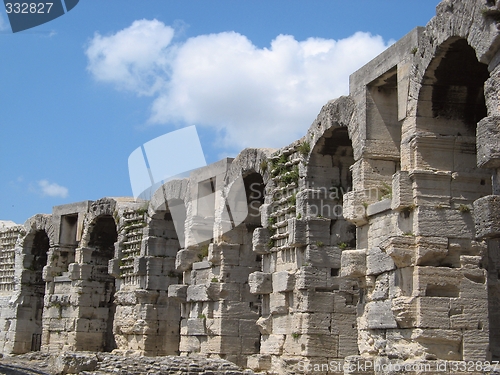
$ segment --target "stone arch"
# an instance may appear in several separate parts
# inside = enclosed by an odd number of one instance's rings
[[[114,295],[116,290],[115,279],[108,271],[109,262],[114,256],[116,243],[118,239],[118,232],[116,222],[113,216],[114,210],[114,200],[99,200],[92,205],[84,232],[86,237],[82,241],[86,245],[75,250],[79,269],[77,277],[80,281],[78,293],[78,302],[79,316],[76,323],[77,327],[86,327],[83,329],[77,330],[75,334],[75,350],[101,351],[111,351],[117,347],[113,333],[113,326],[115,311]]]
[[[450,205],[471,204],[474,200],[491,193],[490,173],[486,170],[479,170],[476,166],[477,153],[476,148],[476,124],[487,115],[486,103],[484,93],[484,84],[489,76],[487,66],[478,61],[474,50],[464,38],[451,37],[436,49],[436,55],[429,63],[422,77],[416,109],[416,136],[410,142],[410,164],[414,170],[412,179],[423,184],[427,181],[440,181],[438,190],[417,193],[415,205]]]
[[[439,21],[446,23],[441,3],[437,18],[428,25],[419,50],[427,48],[416,60],[414,66],[421,66],[414,78],[419,83],[415,90],[414,121],[415,126],[407,140],[409,151],[408,176],[412,194],[412,206],[407,213],[401,212],[400,216],[409,217],[418,246],[433,237],[443,239],[444,255],[434,254],[432,258],[418,260],[417,266],[433,266],[436,273],[443,273],[450,269],[467,280],[467,263],[459,260],[471,256],[481,259],[485,249],[472,240],[475,236],[473,201],[492,193],[491,170],[477,168],[477,136],[478,123],[488,115],[484,87],[490,75],[487,65],[480,61],[482,54],[476,40],[462,29],[451,30],[439,34],[431,28]],[[474,299],[485,301],[481,308],[475,308],[479,323],[469,329],[476,331],[463,334],[461,344],[463,350],[455,354],[464,360],[475,358],[487,358],[488,352],[488,319],[490,334],[498,329],[498,323],[488,317],[488,307],[491,311],[490,283],[483,262],[478,263],[476,272],[480,275],[469,287],[474,289]],[[454,293],[463,297],[464,283],[453,282],[443,288],[420,285],[421,281],[414,278],[412,286],[414,290],[424,288],[425,293],[418,297],[423,301],[429,298],[440,297],[447,298]],[[480,344],[474,356],[468,349],[473,341]],[[463,22],[463,17],[456,17],[455,22]],[[465,2],[459,2],[456,7],[465,6]],[[415,267],[415,273],[421,272],[421,267]],[[466,298],[459,303],[466,306]]]
[[[109,198],[102,198],[92,203],[86,216],[84,221],[82,237],[80,244],[80,247],[86,247],[91,239],[90,237],[93,229],[98,218],[102,216],[108,216],[113,218],[117,227],[118,223],[115,211],[116,205],[116,200]]]
[[[46,291],[46,283],[44,279],[44,269],[48,264],[51,251],[51,243],[50,238],[45,228],[50,228],[44,219],[32,222],[40,225],[32,225],[29,231],[24,238],[21,250],[22,252],[20,260],[22,267],[20,278],[23,282],[19,286],[19,293],[23,298],[19,299],[20,303],[19,308],[26,312],[18,315],[16,326],[15,353],[22,353],[30,351],[40,351],[42,342],[42,318],[44,311],[44,299]]]
[[[52,221],[52,215],[44,214],[37,214],[27,220],[24,224],[27,234],[22,240],[23,242],[27,236],[31,233],[38,231],[44,231],[47,235],[49,239],[49,244],[52,248],[56,242],[55,233],[55,229],[54,225]],[[25,247],[22,248],[25,249]]]
[[[311,150],[315,148],[317,143],[321,140],[324,134],[329,130],[339,128],[346,128],[348,136],[352,141],[356,161],[358,160],[362,152],[362,145],[360,142],[362,138],[357,134],[359,130],[357,122],[355,120],[355,104],[352,98],[347,96],[343,96],[329,102],[324,106],[314,122],[310,127],[307,134],[306,139],[300,140],[303,142],[308,142]],[[306,155],[306,161],[309,156],[310,155]]]
[[[325,105],[315,121],[310,128],[308,135],[311,140],[309,150],[305,158],[305,177],[300,200],[304,202],[299,208],[299,213],[304,216],[320,216],[332,219],[336,224],[332,222],[331,233],[339,231],[352,234],[344,238],[332,238],[333,244],[341,244],[355,247],[355,227],[347,222],[342,216],[343,196],[353,189],[353,179],[351,167],[355,162],[356,154],[360,154],[362,150],[355,150],[356,142],[360,136],[352,138],[358,126],[354,120],[355,116],[354,103],[350,97],[342,97]],[[311,213],[311,207],[318,207],[315,211]]]
[[[188,187],[188,179],[176,180],[168,181],[155,191],[151,199],[148,210],[149,217],[152,219],[148,225],[156,223],[155,220],[165,220],[168,222],[170,237],[175,239],[178,243],[179,249],[184,247],[185,233],[185,223],[187,212],[186,203]],[[175,233],[172,233],[170,226],[172,225]]]
[[[269,169],[269,159],[271,155],[275,150],[274,149],[260,148],[247,148],[240,152],[232,162],[228,170],[226,180],[228,185],[240,176],[254,172],[260,174],[265,185],[269,182],[270,178]]]
[[[114,324],[114,337],[119,351],[126,353],[134,352],[150,356],[172,355],[177,354],[179,347],[179,335],[180,307],[176,301],[165,298],[169,286],[181,282],[181,274],[176,272],[175,261],[177,253],[184,244],[184,229],[186,217],[185,197],[188,185],[185,180],[171,180],[158,188],[151,197],[151,202],[136,202],[137,208],[129,208],[121,213],[121,227],[120,240],[115,259],[111,262],[114,276],[118,278],[119,290],[116,294],[116,310]],[[149,328],[146,330],[141,327],[145,315],[151,316],[147,323]]]

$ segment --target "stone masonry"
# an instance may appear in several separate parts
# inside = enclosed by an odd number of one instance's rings
[[[499,361],[500,353],[500,4],[493,0],[445,0],[436,7],[436,16],[424,27],[418,27],[350,77],[350,95],[328,102],[302,138],[279,150],[246,148],[234,159],[228,158],[193,172],[188,178],[166,182],[147,202],[127,198],[106,198],[54,207],[52,214],[37,214],[21,226],[9,221],[0,222],[0,351],[6,355],[31,352],[89,351],[141,356],[192,355],[225,359],[247,368],[272,374],[302,373],[353,374],[349,366],[372,363],[360,373],[384,374],[388,366],[421,365],[428,369],[409,369],[405,374],[454,373],[436,367],[444,361]],[[467,373],[483,373],[484,368],[475,368]],[[242,220],[235,220],[243,212],[249,212]]]

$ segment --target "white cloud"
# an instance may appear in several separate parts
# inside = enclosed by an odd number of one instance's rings
[[[208,126],[218,131],[224,148],[238,150],[244,147],[265,147],[282,146],[302,136],[321,108],[327,101],[348,93],[348,76],[389,46],[381,37],[361,32],[340,40],[310,38],[304,41],[297,41],[293,36],[279,35],[271,43],[270,48],[257,48],[246,36],[233,32],[205,35],[189,38],[184,43],[173,44],[174,29],[158,21],[135,21],[130,27],[109,36],[95,35],[87,47],[88,69],[97,80],[112,83],[118,88],[130,90],[140,95],[146,94],[154,95],[149,122],[156,123],[174,123],[178,125],[189,125]]]
[[[56,183],[51,183],[50,184],[48,180],[41,180],[37,182],[40,189],[41,189],[42,195],[46,196],[55,197],[66,198],[68,195],[68,190],[67,188]]]
[[[149,21],[145,20],[134,21],[131,26],[110,36],[102,36],[96,33],[85,51],[89,61],[88,68],[98,80],[114,83],[119,87],[135,91],[141,94],[153,94],[155,89],[161,86],[165,78],[166,72],[166,63],[171,51],[167,49],[174,35],[173,29],[156,20]]]

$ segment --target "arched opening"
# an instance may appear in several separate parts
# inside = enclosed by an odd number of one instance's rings
[[[358,354],[357,339],[356,306],[359,300],[359,289],[356,281],[342,278],[340,272],[340,262],[342,251],[356,247],[356,226],[343,217],[343,195],[352,190],[353,178],[351,167],[355,163],[352,144],[346,127],[336,127],[326,130],[311,150],[307,166],[307,174],[305,180],[305,208],[307,235],[301,272],[310,272],[324,275],[325,280],[316,280],[306,287],[301,287],[295,294],[294,304],[297,308],[304,299],[327,301],[323,306],[308,309],[297,315],[303,317],[302,330],[314,330],[312,322],[316,315],[326,312],[331,315],[330,326],[317,336],[311,334],[309,345],[323,346],[322,355],[337,358]],[[346,328],[340,332],[334,332],[332,328],[341,325]],[[332,342],[338,343],[337,350],[331,351]],[[292,334],[286,338],[292,343],[294,338]]]
[[[412,142],[412,163],[415,169],[425,171],[458,173],[454,177],[444,176],[437,177],[452,183],[450,194],[433,194],[436,195],[449,195],[451,199],[462,199],[465,204],[470,203],[476,199],[491,192],[491,182],[476,166],[476,125],[487,113],[484,94],[484,84],[489,75],[486,65],[478,62],[473,48],[464,39],[452,38],[441,45],[434,59],[429,65],[422,82],[417,109],[417,127],[418,135]],[[449,204],[450,202],[433,202],[434,203]]]
[[[96,342],[89,343],[86,339],[77,344],[79,350],[91,350],[85,346],[90,343],[91,347],[98,345],[99,350],[105,351],[109,352],[116,348],[116,344],[113,333],[113,326],[115,311],[114,297],[115,291],[115,278],[108,273],[108,262],[114,257],[114,245],[117,240],[117,233],[115,221],[112,216],[106,215],[98,217],[92,225],[88,246],[92,251],[89,263],[91,266],[90,274],[83,287],[82,294],[87,294],[90,298],[86,299],[93,310],[94,322],[89,322],[89,333],[96,334],[94,338],[100,338],[100,343]]]
[[[492,194],[491,172],[477,167],[476,133],[477,123],[487,115],[484,92],[484,85],[489,76],[487,66],[478,61],[474,50],[464,38],[452,37],[439,46],[423,77],[417,105],[416,135],[410,142],[410,161],[413,169],[410,173],[416,210],[413,215],[416,231],[422,242],[433,236],[446,237],[446,257],[437,255],[433,259],[436,274],[453,268],[466,281],[445,287],[426,287],[426,295],[420,301],[427,299],[458,297],[459,308],[452,309],[451,328],[462,332],[461,349],[457,355],[466,360],[482,355],[486,356],[488,337],[484,322],[489,319],[490,348],[496,345],[492,332],[498,332],[499,324],[491,319],[492,305],[491,290],[486,291],[486,279],[483,274],[485,264],[480,260],[475,267],[477,276],[472,277],[467,270],[471,267],[465,259],[483,259],[482,249],[473,240],[475,233],[472,203],[479,198]],[[477,320],[465,328],[453,322],[461,319],[468,320],[471,310]],[[475,300],[485,302],[470,308],[466,293],[473,293]],[[413,275],[412,290],[424,288],[420,280]],[[440,313],[433,317],[437,323],[449,317],[451,313]],[[476,352],[472,357],[468,347],[476,347]],[[421,272],[422,267],[415,267],[415,273]]]
[[[165,293],[170,285],[182,283],[182,274],[176,271],[175,262],[176,256],[184,241],[184,228],[186,217],[186,211],[184,201],[177,199],[170,199],[167,203],[155,211],[148,223],[147,227],[146,254],[148,267],[151,271],[143,277],[145,281],[142,284],[152,298],[148,301],[141,301],[134,308],[135,319],[140,319],[141,315],[149,314],[151,318],[148,322],[148,327],[157,327],[157,329],[146,332],[135,332],[129,329],[122,330],[119,326],[121,322],[130,322],[130,310],[126,307],[117,306],[117,327],[117,334],[123,335],[125,339],[120,340],[131,344],[127,349],[138,349],[148,356],[178,355],[180,327],[180,305],[174,299],[158,298],[153,297],[159,293]],[[155,315],[150,312],[156,310]]]
[[[343,195],[352,189],[353,181],[351,167],[354,163],[353,150],[347,127],[328,129],[316,144],[311,153],[307,168],[306,187],[308,192],[306,212],[306,216],[325,218],[330,219],[329,240],[329,245],[339,245],[343,248],[356,246],[355,240],[355,226],[344,219],[342,213]]]
[[[224,282],[240,284],[241,297],[237,296],[228,299],[248,305],[248,312],[245,317],[241,317],[240,326],[246,325],[242,341],[247,346],[241,348],[241,353],[252,354],[259,353],[260,349],[260,333],[255,323],[261,312],[261,295],[256,295],[250,294],[250,290],[248,284],[248,275],[261,269],[262,257],[254,252],[252,242],[253,234],[256,228],[261,227],[261,218],[260,207],[264,202],[264,192],[265,186],[262,175],[253,170],[243,174],[243,183],[245,191],[247,215],[243,222],[236,226],[229,232],[225,235],[232,239],[231,242],[239,245],[237,254],[230,254],[236,251],[230,248],[223,250],[222,258],[227,259],[221,268],[221,278]]]
[[[31,340],[31,351],[39,351],[41,347],[42,327],[42,318],[44,306],[44,300],[46,285],[42,277],[43,269],[47,264],[48,256],[47,256],[50,246],[49,238],[44,230],[40,230],[30,234],[26,240],[27,248],[25,254],[24,264],[26,279],[29,281],[22,284],[22,294],[29,297],[32,316],[24,322],[18,322],[18,326],[25,330],[26,326],[31,326],[29,330],[31,333],[30,342]]]

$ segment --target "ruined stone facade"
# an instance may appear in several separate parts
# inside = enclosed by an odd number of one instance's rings
[[[500,7],[495,0],[444,0],[427,26],[417,28],[350,77],[350,94],[326,104],[303,138],[280,150],[245,149],[234,159],[226,159],[193,172],[189,178],[166,182],[147,203],[114,197],[55,207],[51,215],[35,215],[23,225],[3,221],[0,227],[0,351],[6,354],[34,351],[109,351],[150,356],[200,353],[205,356],[224,358],[251,369],[283,374],[333,362],[348,364],[372,361],[377,364],[423,363],[433,365],[441,361],[483,361],[500,359],[500,39],[499,34]],[[235,207],[226,204],[240,178],[245,191],[236,210],[245,208],[249,213],[242,223],[234,223]],[[328,373],[344,373],[344,369],[328,369]],[[385,373],[375,368],[364,373]]]

